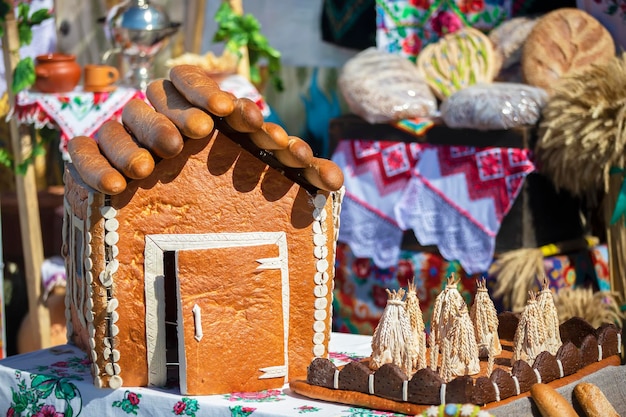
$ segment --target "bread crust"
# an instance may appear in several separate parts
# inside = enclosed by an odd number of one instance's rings
[[[174,124],[164,115],[157,112],[144,101],[139,99],[132,99],[124,108],[122,115],[122,122],[132,133],[139,143],[152,151],[159,157],[166,159],[172,158],[178,155],[182,150],[184,142],[180,133]]]
[[[619,417],[619,415],[598,386],[591,383],[581,382],[574,387],[574,394],[576,399],[582,408],[587,417]]]
[[[528,84],[540,87],[550,91],[554,84],[561,78],[584,70],[593,64],[601,65],[609,61],[615,54],[615,44],[608,30],[595,18],[583,10],[572,8],[560,8],[549,13],[540,18],[534,26],[525,42],[522,52],[521,65],[523,79]]]

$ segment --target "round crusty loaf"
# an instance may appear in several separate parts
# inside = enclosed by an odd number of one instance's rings
[[[553,85],[561,78],[584,70],[592,64],[605,65],[615,54],[615,45],[609,32],[599,21],[585,11],[573,8],[561,8],[548,13],[540,18],[535,25],[527,38],[523,48],[521,61],[523,78],[526,83],[544,88],[550,92]]]

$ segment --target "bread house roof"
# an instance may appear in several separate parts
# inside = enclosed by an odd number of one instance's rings
[[[150,175],[161,160],[178,156],[185,142],[214,135],[219,131],[261,160],[310,192],[318,190],[335,191],[343,186],[343,173],[335,163],[327,159],[315,157],[311,148],[304,140],[295,136],[289,136],[281,126],[270,122],[264,122],[262,113],[255,103],[245,98],[237,98],[221,89],[201,68],[190,65],[181,65],[173,68],[170,73],[171,80],[166,79],[156,80],[150,83],[146,93],[151,106],[138,99],[131,100],[124,109],[121,122],[113,121],[106,122],[97,133],[96,139],[81,136],[71,139],[68,145],[69,154],[76,171],[87,185],[105,194],[115,195],[125,191],[128,181],[145,178]]]

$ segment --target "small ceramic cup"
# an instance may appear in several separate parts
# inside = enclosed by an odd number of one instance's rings
[[[93,92],[105,92],[112,91],[116,88],[115,83],[119,78],[119,71],[114,66],[90,64],[84,67],[83,72],[84,81],[83,86],[84,91]]]

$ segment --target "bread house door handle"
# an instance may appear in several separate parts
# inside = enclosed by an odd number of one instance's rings
[[[261,379],[275,378],[284,377],[287,375],[287,368],[284,364],[280,366],[272,366],[259,369],[263,374],[258,378]]]
[[[192,307],[192,311],[194,318],[194,322],[195,332],[194,339],[199,342],[200,342],[203,337],[203,332],[201,318],[201,308],[196,304],[195,303],[193,309]]]

